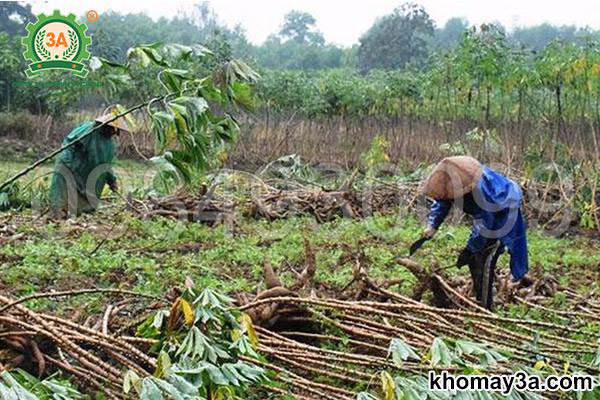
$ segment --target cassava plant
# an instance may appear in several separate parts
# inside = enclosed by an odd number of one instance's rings
[[[178,176],[189,182],[194,171],[201,171],[210,167],[213,158],[225,146],[234,142],[239,132],[239,127],[232,113],[240,109],[247,110],[252,108],[254,101],[250,86],[258,80],[258,74],[240,60],[227,60],[220,63],[209,73],[205,68],[194,68],[198,64],[202,64],[202,60],[213,55],[210,50],[200,45],[185,46],[178,44],[167,44],[155,43],[131,48],[127,53],[127,63],[119,64],[100,58],[94,60],[97,73],[110,83],[109,90],[125,83],[134,91],[136,79],[148,80],[148,71],[155,73],[153,88],[159,87],[159,93],[143,94],[149,102],[145,108],[151,122],[150,127],[155,139],[155,156],[152,160],[157,163],[170,166],[166,170],[176,171]],[[144,75],[140,75],[140,68],[146,71]]]
[[[141,400],[170,398],[179,399],[249,399],[250,386],[267,382],[266,371],[246,360],[259,358],[256,350],[258,340],[249,316],[234,309],[229,298],[210,289],[205,289],[198,294],[189,284],[187,289],[176,299],[169,310],[161,310],[146,320],[138,329],[138,336],[158,340],[150,350],[157,355],[157,368],[152,377],[140,378],[133,369],[126,372],[124,382],[124,393],[136,392]]]
[[[4,371],[0,373],[0,398],[4,400],[89,400],[92,398],[77,391],[68,380],[61,377],[59,373],[53,375],[42,380],[35,377],[20,368],[10,372]]]
[[[493,348],[489,345],[465,340],[458,340],[438,337],[433,340],[430,348],[423,354],[419,354],[417,350],[399,338],[392,339],[389,347],[388,356],[399,369],[406,361],[417,361],[426,362],[433,368],[454,368],[453,375],[474,375],[489,374],[490,368],[496,368],[502,365],[511,365],[510,369],[505,369],[500,373],[509,374],[519,371],[523,371],[530,375],[537,375],[543,378],[550,375],[569,374],[578,374],[578,371],[571,369],[570,365],[566,363],[563,371],[558,371],[541,358],[532,358],[530,365],[513,359],[514,355],[510,352]],[[377,393],[382,397],[377,397],[369,392],[358,393],[357,400],[374,400],[378,399],[393,400],[425,400],[429,399],[442,400],[462,399],[466,400],[493,399],[536,400],[545,398],[542,394],[531,391],[522,391],[512,390],[508,395],[497,392],[475,391],[431,390],[427,377],[420,375],[407,376],[399,375],[394,377],[388,372],[384,370],[379,373],[381,385]],[[595,399],[598,394],[598,387],[592,391],[563,393],[563,399]],[[597,364],[600,358],[597,354],[591,365]],[[537,346],[534,342],[533,349]]]

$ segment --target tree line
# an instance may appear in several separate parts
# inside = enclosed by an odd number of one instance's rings
[[[423,7],[412,3],[406,3],[396,8],[389,14],[379,18],[372,25],[359,39],[359,43],[349,47],[328,43],[318,28],[318,21],[309,13],[293,9],[285,15],[278,32],[269,35],[263,43],[256,45],[249,42],[241,25],[230,28],[220,22],[207,3],[200,3],[186,13],[171,19],[163,18],[156,21],[143,14],[121,14],[114,12],[103,14],[102,18],[91,27],[96,43],[94,50],[98,56],[123,58],[128,48],[136,44],[160,41],[186,44],[201,43],[217,46],[225,46],[232,56],[245,59],[265,68],[276,69],[310,70],[333,68],[356,68],[364,72],[373,69],[398,69],[409,65],[424,66],[430,59],[431,54],[442,50],[450,50],[458,44],[471,25],[465,18],[451,18],[443,25],[438,27]],[[493,23],[512,46],[539,51],[555,40],[582,44],[589,37],[600,38],[600,31],[568,25],[556,26],[546,23],[529,27],[518,27],[509,33],[500,23]]]
[[[119,73],[119,68],[94,68],[111,59],[117,66],[130,56],[128,49],[137,44],[161,41],[185,44],[201,44],[209,50],[198,62],[181,61],[183,67],[203,77],[222,61],[238,58],[248,60],[263,77],[255,87],[257,109],[269,108],[271,113],[293,113],[307,117],[343,116],[348,118],[370,116],[389,118],[409,117],[443,122],[467,120],[484,127],[544,121],[557,133],[565,132],[566,124],[577,124],[578,128],[597,131],[600,123],[600,35],[588,29],[545,25],[519,29],[509,34],[499,23],[471,26],[463,19],[452,19],[437,29],[425,9],[414,4],[404,4],[388,15],[378,19],[353,48],[341,48],[327,43],[316,27],[316,19],[306,12],[292,11],[287,14],[279,32],[270,36],[263,44],[257,46],[250,43],[241,27],[225,27],[206,3],[202,3],[176,18],[154,20],[143,14],[105,13],[90,29],[94,38],[91,78],[104,83],[100,89],[91,89],[86,101],[95,104],[136,101],[150,95],[161,87],[151,66],[134,68],[127,75]],[[8,2],[1,5],[11,17],[0,22],[0,74],[3,78],[2,107],[25,108],[37,113],[59,113],[75,102],[82,104],[67,88],[38,89],[29,96],[19,96],[10,85],[11,80],[20,79],[22,60],[19,35],[28,19],[33,18],[30,7]],[[37,78],[50,80],[65,76],[58,73]]]
[[[122,14],[114,11],[103,13],[98,21],[87,25],[94,38],[92,49],[94,55],[118,61],[125,59],[127,50],[137,44],[158,42],[188,44],[200,43],[220,52],[223,57],[242,58],[268,69],[281,69],[308,70],[332,68],[356,68],[364,72],[373,69],[397,69],[410,65],[423,66],[429,61],[432,54],[441,50],[449,50],[456,46],[470,26],[469,20],[455,17],[438,27],[423,7],[412,3],[402,4],[389,14],[375,20],[373,24],[360,38],[358,44],[348,47],[328,43],[318,28],[318,21],[309,13],[293,9],[285,15],[278,32],[274,32],[262,43],[257,45],[250,43],[242,26],[229,27],[222,23],[206,1],[192,6],[173,18],[162,17],[156,20],[143,13]],[[509,33],[500,23],[494,23],[511,45],[539,51],[555,40],[573,43],[581,43],[590,37],[600,38],[600,32],[571,25],[557,26],[546,23],[529,27],[518,27]],[[35,20],[30,6],[15,2],[4,2],[0,7],[0,31],[12,36],[24,34],[25,23]]]

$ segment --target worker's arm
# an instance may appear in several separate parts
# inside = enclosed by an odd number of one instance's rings
[[[443,222],[449,213],[452,206],[452,202],[448,200],[435,200],[431,208],[428,218],[428,225],[423,234],[426,237],[433,237],[437,231],[439,227]]]

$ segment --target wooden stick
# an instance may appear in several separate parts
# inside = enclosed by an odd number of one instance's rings
[[[130,108],[110,119],[98,125],[88,132],[75,140],[65,145],[45,156],[19,172],[4,182],[0,186],[0,191],[1,191],[18,179],[32,171],[40,165],[73,146],[104,126],[132,112],[147,106],[149,104],[154,101],[159,101],[174,93],[170,93],[160,97],[152,99],[146,102],[142,103]]]

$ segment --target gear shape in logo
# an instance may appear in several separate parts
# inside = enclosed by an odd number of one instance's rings
[[[25,27],[29,34],[21,40],[26,49],[23,54],[26,60],[30,62],[29,67],[25,72],[28,78],[44,70],[58,69],[72,71],[76,76],[85,77],[89,71],[81,62],[87,60],[91,57],[88,48],[92,41],[91,37],[86,35],[87,27],[84,23],[78,23],[75,19],[75,14],[70,14],[66,16],[61,15],[59,10],[55,10],[52,15],[47,16],[43,13],[38,15],[36,23],[30,23]],[[60,52],[59,44],[66,48]]]

